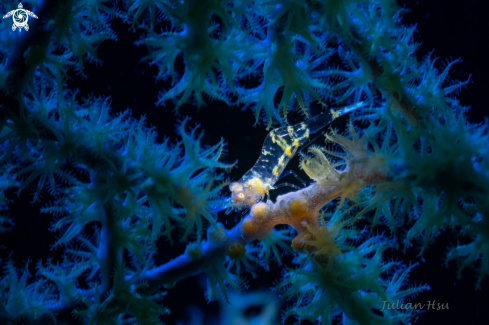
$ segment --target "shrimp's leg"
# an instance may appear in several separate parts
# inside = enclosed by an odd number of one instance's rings
[[[273,189],[277,189],[283,187],[289,187],[293,188],[297,190],[301,190],[301,188],[293,184],[285,182],[285,183],[276,184]]]
[[[299,181],[300,181],[305,188],[307,185],[307,183],[297,175],[294,171],[290,170],[286,170],[288,171],[283,172],[279,179],[280,180],[285,177],[291,174]]]

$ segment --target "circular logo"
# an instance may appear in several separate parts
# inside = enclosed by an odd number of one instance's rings
[[[26,25],[28,20],[28,16],[25,10],[19,9],[17,9],[14,14],[13,17],[14,24],[18,26],[18,27],[22,27]]]

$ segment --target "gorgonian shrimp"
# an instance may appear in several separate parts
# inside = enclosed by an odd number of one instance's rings
[[[364,102],[358,102],[358,103],[320,114],[304,122],[291,126],[285,126],[271,130],[263,144],[260,156],[252,169],[245,173],[239,181],[231,183],[229,187],[232,193],[231,200],[231,205],[228,210],[229,213],[232,209],[239,210],[250,207],[264,198],[274,186],[288,163],[293,157],[299,148],[306,143],[310,136],[318,131],[340,116],[348,113],[360,107],[365,106]]]

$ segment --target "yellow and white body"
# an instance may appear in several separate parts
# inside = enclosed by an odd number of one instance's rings
[[[365,105],[361,102],[355,104],[321,114],[304,122],[291,126],[285,126],[272,130],[265,139],[260,156],[254,166],[238,181],[230,183],[230,191],[232,192],[231,203],[231,208],[238,210],[250,207],[254,204],[262,200],[270,191],[284,170],[287,164],[293,157],[299,148],[306,143],[310,136],[324,127],[336,118]]]

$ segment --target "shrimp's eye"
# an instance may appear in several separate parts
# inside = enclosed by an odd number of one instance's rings
[[[244,200],[246,196],[245,196],[244,192],[240,192],[233,194],[233,195],[235,199],[235,201],[239,202]]]

